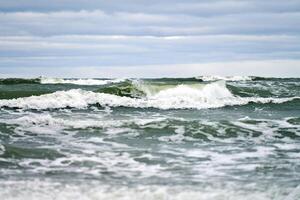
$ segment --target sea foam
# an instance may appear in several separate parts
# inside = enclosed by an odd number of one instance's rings
[[[188,199],[193,200],[221,200],[225,199],[240,200],[240,199],[249,200],[255,199],[260,200],[283,199],[290,200],[294,198],[285,197],[285,196],[280,188],[273,188],[271,187],[264,192],[260,191],[243,191],[236,188],[236,190],[229,187],[223,188],[215,188],[211,187],[199,188],[178,187],[178,186],[173,187],[161,186],[142,186],[134,188],[126,187],[114,187],[102,186],[96,183],[92,182],[87,185],[85,184],[70,184],[64,185],[60,183],[45,181],[34,180],[32,181],[23,181],[15,182],[13,181],[1,183],[0,185],[2,189],[0,192],[0,196],[7,200],[16,199],[24,200],[31,199],[31,200],[40,199],[50,200],[55,199],[79,199],[88,200],[97,199],[102,200],[106,199],[115,200],[127,200],[131,199],[136,200],[140,199],[149,200],[167,200],[171,199],[178,200],[184,200]],[[292,195],[296,197],[300,195]]]

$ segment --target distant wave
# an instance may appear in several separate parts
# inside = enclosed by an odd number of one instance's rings
[[[280,98],[245,97],[234,96],[226,87],[225,81],[220,81],[209,84],[189,85],[184,85],[184,84],[171,87],[161,88],[154,90],[150,90],[149,87],[139,87],[144,92],[146,96],[138,98],[129,97],[125,96],[121,96],[99,92],[100,93],[78,89],[74,89],[66,91],[60,91],[39,96],[34,96],[22,98],[6,100],[0,100],[0,107],[6,107],[28,109],[46,109],[65,108],[69,107],[81,109],[87,108],[88,106],[97,104],[101,106],[120,107],[147,108],[151,107],[161,109],[194,109],[217,108],[226,106],[245,105],[251,102],[264,104],[269,103],[276,103],[278,104],[299,99],[300,97]]]
[[[4,79],[0,79],[0,84],[3,85],[19,84],[38,84],[40,83],[40,79],[38,78],[33,79],[17,78],[6,78]]]
[[[116,83],[124,81],[124,79],[72,79],[54,78],[41,78],[40,81],[41,84],[68,84],[85,85],[103,85],[112,83]]]
[[[4,78],[0,79],[0,85],[26,84],[63,84],[84,85],[104,85],[114,83],[119,83],[128,80],[135,80],[133,79],[110,79],[88,78],[56,78],[41,77],[37,78],[28,79],[24,78]],[[230,82],[247,81],[296,81],[296,82],[300,80],[300,78],[288,78],[268,77],[246,76],[196,76],[198,77],[182,78],[167,78],[137,79],[141,80],[153,82],[168,83],[175,83],[179,84],[184,83],[197,83],[205,81],[206,82],[210,82],[222,80]]]
[[[284,81],[282,82],[290,81],[294,81],[296,82],[300,80],[300,78],[288,78],[272,77],[261,77],[253,76],[252,79],[254,81]]]
[[[231,81],[267,81],[299,81],[299,78],[289,78],[273,77],[269,77],[251,76],[221,76],[215,75],[217,76],[199,76],[195,78],[205,81],[216,81],[220,80]]]
[[[252,80],[252,77],[248,76],[200,76],[196,78],[203,80],[204,81],[215,81],[219,80],[232,81],[248,81]]]
[[[54,78],[50,78],[42,77],[40,78],[29,79],[21,78],[8,78],[0,79],[0,84],[2,85],[6,85],[25,84],[66,84],[85,85],[103,85],[107,84],[121,82],[125,80],[123,79],[74,79]]]

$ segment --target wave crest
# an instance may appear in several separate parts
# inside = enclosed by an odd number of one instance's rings
[[[117,107],[123,106],[123,107],[146,108],[151,107],[161,109],[194,109],[217,108],[226,106],[243,105],[253,102],[258,103],[282,103],[296,99],[300,99],[300,97],[284,98],[270,98],[248,97],[238,97],[233,95],[226,87],[225,81],[219,81],[208,84],[188,85],[179,85],[161,89],[154,92],[147,92],[145,97],[136,98],[124,96],[119,96],[114,94],[100,93],[78,89],[74,89],[66,91],[58,91],[50,94],[7,100],[0,100],[0,107],[6,107],[28,109],[50,109],[65,108],[69,107],[81,109],[87,108],[90,105],[98,104],[102,106]]]

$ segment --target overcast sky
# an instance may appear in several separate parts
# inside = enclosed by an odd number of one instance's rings
[[[300,77],[300,0],[158,0],[26,0],[0,0],[0,76],[29,77],[42,76],[71,77],[143,77],[217,75],[247,75],[270,76],[285,76]]]

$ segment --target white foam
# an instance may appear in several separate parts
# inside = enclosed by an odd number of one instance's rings
[[[293,200],[300,199],[300,185],[299,185],[292,191],[291,191],[289,195],[285,198],[283,199],[286,200]]]
[[[4,122],[8,124],[16,124],[20,125],[24,128],[37,128],[38,129],[50,127],[50,128],[55,130],[54,131],[58,129],[62,129],[66,127],[69,127],[78,129],[82,129],[90,127],[106,128],[111,127],[117,127],[121,126],[125,123],[129,123],[128,120],[123,121],[119,120],[101,120],[100,121],[101,117],[98,117],[94,119],[86,116],[82,119],[76,119],[73,115],[72,120],[68,119],[69,118],[64,119],[60,117],[54,117],[49,114],[45,113],[46,114],[37,114],[31,113],[29,114],[15,119],[11,119],[1,120],[1,122]],[[36,133],[38,132],[36,131],[30,130],[32,131]],[[44,129],[43,131],[39,131],[40,132],[44,132]]]
[[[157,139],[160,141],[166,142],[181,143],[184,139],[188,139],[188,137],[186,136],[184,136],[185,130],[184,126],[177,126],[173,127],[176,128],[174,132],[177,134],[173,134],[169,136],[162,136]]]
[[[101,93],[97,93],[80,89],[74,89],[66,91],[60,91],[39,96],[34,96],[22,98],[6,100],[0,100],[0,107],[14,107],[26,109],[40,109],[59,108],[72,107],[80,109],[84,109],[89,105],[98,103],[103,106],[115,107],[122,106],[126,107],[145,108],[152,107],[162,109],[194,109],[217,108],[227,106],[240,105],[244,105],[250,102],[263,103],[282,103],[296,99],[300,99],[300,97],[284,98],[280,98],[240,97],[235,96],[227,89],[224,81],[217,81],[219,82],[210,83],[199,88],[186,85],[179,85],[173,88],[162,90],[155,94],[147,96],[148,97],[137,99],[139,98],[121,97],[116,95]]]
[[[275,198],[278,199],[282,199],[286,196],[282,194],[285,190],[281,188],[273,188],[271,187],[264,191],[244,191],[237,188],[232,188],[228,187],[224,188],[202,187],[193,187],[195,188],[180,186],[182,187],[176,186],[171,187],[165,186],[149,186],[127,187],[123,186],[117,187],[111,187],[101,184],[92,182],[88,184],[64,184],[55,182],[34,180],[35,181],[6,181],[1,183],[0,198],[8,200],[25,200],[29,199],[34,200],[38,200],[42,199],[47,200],[59,199],[61,200],[70,199],[93,200],[103,200],[107,199],[112,200],[172,200],[222,200],[226,199],[237,200],[243,199],[244,200],[250,200],[254,199],[259,200],[270,200]],[[293,199],[288,197],[288,200]]]
[[[43,77],[42,79],[41,77],[41,84],[67,84],[84,85],[104,85],[112,83],[116,83],[124,81],[124,79],[112,79],[108,80],[90,79],[71,79],[53,78],[47,78]]]
[[[100,113],[95,114],[79,115],[77,118],[72,112],[72,117],[69,115],[65,116],[61,116],[51,115],[48,113],[41,113],[37,114],[28,112],[26,115],[9,119],[0,119],[0,123],[1,122],[8,124],[15,124],[20,125],[19,130],[24,130],[40,134],[55,134],[61,130],[68,128],[82,129],[91,128],[100,128],[107,129],[103,132],[110,135],[125,133],[136,134],[132,129],[123,127],[133,124],[143,127],[149,127],[162,128],[156,123],[163,122],[167,118],[149,118],[143,119],[137,118],[117,119],[103,118],[103,115],[99,114]],[[0,146],[0,153],[1,151],[1,144]]]

